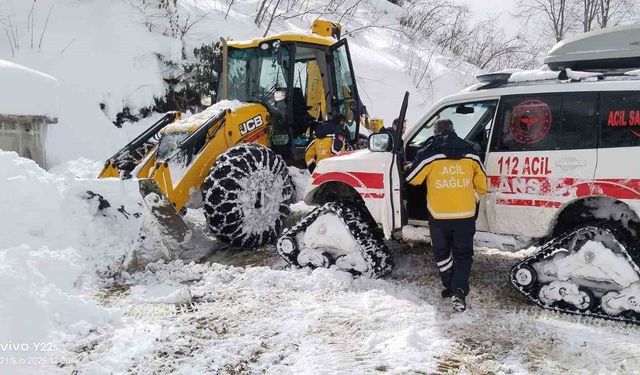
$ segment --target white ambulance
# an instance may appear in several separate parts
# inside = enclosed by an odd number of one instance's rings
[[[371,138],[370,150],[328,160],[316,169],[304,201],[316,205],[326,183],[332,181],[343,183],[358,192],[375,221],[381,224],[387,236],[407,223],[423,225],[426,215],[425,192],[405,186],[401,165],[396,159],[410,161],[433,133],[432,126],[437,119],[448,118],[453,122],[458,135],[473,143],[483,158],[491,192],[481,201],[477,226],[480,231],[530,238],[540,238],[589,221],[610,220],[621,222],[628,228],[639,222],[640,206],[640,72],[632,69],[640,67],[640,26],[600,31],[569,39],[555,46],[545,60],[550,70],[490,74],[479,77],[482,82],[457,94],[442,99],[403,136],[404,148],[400,155],[390,151],[384,135]]]
[[[596,31],[567,39],[555,46],[545,59],[546,66],[541,70],[500,72],[480,76],[478,84],[439,101],[407,131],[400,143],[388,134],[373,134],[369,140],[369,148],[322,161],[315,170],[305,195],[305,203],[313,205],[329,204],[329,208],[317,211],[284,234],[278,243],[278,251],[290,264],[319,266],[338,265],[356,273],[378,276],[388,273],[393,265],[380,241],[366,249],[360,237],[371,237],[376,230],[374,222],[380,227],[387,239],[407,225],[427,226],[424,187],[416,188],[406,185],[403,168],[433,134],[433,124],[438,119],[451,119],[458,135],[473,143],[482,158],[490,184],[490,191],[479,203],[478,238],[498,238],[496,246],[508,249],[519,249],[531,243],[581,227],[605,222],[618,226],[637,239],[640,227],[640,26],[634,25]],[[342,218],[355,240],[351,245],[339,245],[326,238],[339,225],[321,217],[327,215]],[[382,254],[358,261],[345,249],[350,246],[364,254],[375,253]],[[368,227],[361,225],[361,233],[353,234],[353,221],[367,222]],[[343,219],[345,208],[350,219]]]

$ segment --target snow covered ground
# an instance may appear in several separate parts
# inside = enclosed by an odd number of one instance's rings
[[[246,373],[327,374],[388,372],[400,374],[461,372],[470,373],[622,373],[633,371],[639,363],[640,331],[636,328],[548,313],[526,304],[509,286],[505,276],[510,266],[520,256],[488,250],[479,251],[472,281],[474,288],[470,297],[471,309],[463,314],[452,314],[449,302],[440,299],[438,283],[430,254],[422,249],[400,248],[395,249],[400,265],[389,280],[352,279],[348,274],[323,269],[294,271],[284,270],[273,249],[264,249],[255,254],[205,265],[158,264],[105,290],[98,296],[100,303],[122,314],[123,325],[75,337],[62,346],[73,349],[72,365],[62,369],[93,373],[105,373],[131,371],[142,373]],[[160,305],[154,301],[142,302],[134,297],[141,289],[164,296],[186,288],[190,291],[192,302],[181,305]]]
[[[640,331],[638,327],[553,314],[530,305],[508,284],[507,271],[524,254],[478,248],[473,274],[469,311],[453,315],[448,301],[440,299],[438,278],[428,246],[390,243],[398,266],[386,280],[353,279],[350,275],[332,270],[288,270],[271,245],[252,251],[217,251],[202,264],[154,263],[138,273],[125,273],[121,266],[136,243],[143,213],[136,181],[95,180],[104,160],[154,119],[117,129],[110,122],[123,105],[135,109],[149,104],[165,90],[156,53],[173,58],[180,55],[180,41],[147,31],[139,15],[124,1],[84,0],[0,1],[0,19],[15,22],[22,49],[14,50],[0,42],[0,59],[19,63],[55,77],[51,84],[60,100],[43,103],[39,109],[59,113],[60,119],[48,141],[51,170],[47,171],[13,153],[0,152],[0,373],[103,373],[214,373],[229,374],[274,373],[478,373],[625,373],[637,371],[640,364]],[[433,100],[462,88],[475,70],[437,53],[430,57],[431,90],[417,90],[404,68],[411,45],[396,33],[373,28],[349,39],[360,90],[371,114],[384,117],[388,124],[397,113],[404,89],[412,93],[409,117],[416,118]],[[194,1],[212,14],[196,27],[186,42],[190,48],[222,36],[243,39],[262,34],[252,21],[258,1],[238,1],[226,20],[221,1]],[[357,28],[374,13],[382,15],[381,23],[396,22],[401,9],[384,0],[369,0],[346,25],[346,30]],[[307,31],[311,20],[294,19],[274,25],[273,33],[288,30]],[[22,89],[17,105],[39,106],[28,95],[37,88],[11,83],[12,90]],[[206,231],[201,211],[191,209],[185,217],[196,230]],[[29,30],[42,32],[42,42],[29,46]],[[309,211],[310,207],[297,202],[291,220]],[[406,236],[422,240],[424,232],[407,228]],[[309,175],[295,172],[295,184],[303,184]],[[35,3],[35,17],[29,22],[28,14]],[[99,209],[106,199],[111,207]]]
[[[472,279],[469,310],[461,315],[452,313],[449,301],[439,298],[440,286],[431,255],[425,245],[410,247],[391,241],[398,266],[386,280],[354,279],[348,274],[330,270],[288,270],[271,245],[252,251],[218,251],[201,264],[155,263],[138,273],[119,272],[118,267],[136,239],[137,218],[125,219],[119,211],[97,211],[98,200],[86,198],[85,190],[101,185],[100,190],[115,208],[121,204],[131,213],[136,203],[125,186],[83,178],[100,166],[85,160],[66,164],[51,174],[13,153],[0,152],[0,265],[0,362],[0,373],[188,373],[248,374],[253,373],[398,373],[625,373],[635,371],[640,363],[640,328],[602,321],[548,313],[528,304],[508,283],[507,272],[526,252],[510,253],[478,248]],[[194,228],[205,229],[201,213],[195,209],[186,216]],[[307,209],[298,203],[296,212]]]

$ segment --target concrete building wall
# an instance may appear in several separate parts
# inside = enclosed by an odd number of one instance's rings
[[[14,151],[23,157],[32,159],[43,168],[46,168],[46,155],[45,144],[47,128],[50,124],[57,123],[57,119],[44,116],[12,115],[4,115],[0,114],[0,149],[7,151]]]

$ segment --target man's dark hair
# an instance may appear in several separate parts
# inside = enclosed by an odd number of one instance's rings
[[[333,122],[339,124],[343,122],[346,122],[346,118],[343,114],[339,113],[336,113],[332,115],[331,120]]]
[[[454,127],[452,121],[448,119],[440,119],[435,122],[434,127],[434,135],[436,136],[449,132],[455,132]]]

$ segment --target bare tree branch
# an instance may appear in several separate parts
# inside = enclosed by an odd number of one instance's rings
[[[40,49],[42,48],[42,44],[43,40],[49,21],[51,14],[55,5],[55,4],[51,6],[51,7],[46,18],[44,26],[40,36],[38,47]]]
[[[519,10],[514,16],[524,19],[529,20],[533,17],[542,17],[546,26],[546,30],[551,31],[552,37],[557,41],[563,40],[567,33],[573,29],[575,23],[574,19],[571,15],[575,10],[573,0],[519,0],[518,4]]]
[[[5,29],[5,31],[7,38],[9,42],[9,45],[11,49],[12,55],[12,57],[15,57],[15,52],[13,43],[10,37],[9,33],[7,29]]]

